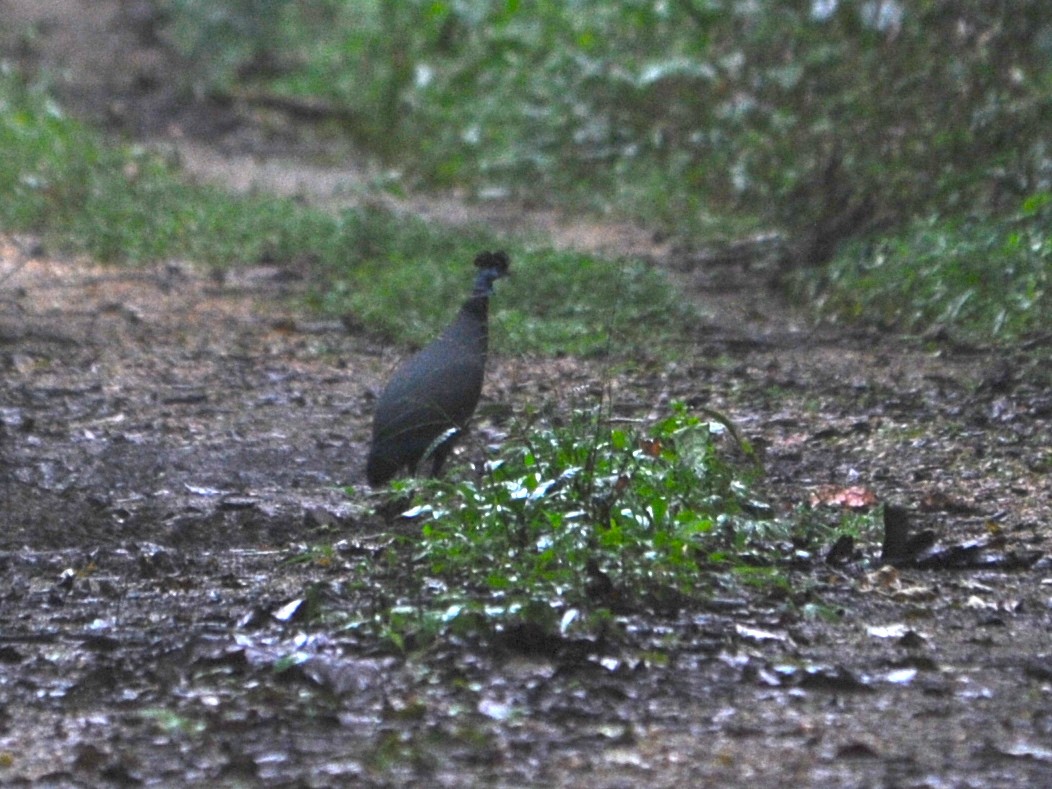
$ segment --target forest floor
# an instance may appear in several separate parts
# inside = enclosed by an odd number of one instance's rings
[[[854,486],[907,509],[915,529],[931,529],[939,546],[927,567],[879,568],[879,546],[863,546],[869,560],[838,568],[810,565],[802,572],[837,618],[793,617],[771,596],[725,600],[663,621],[635,622],[637,646],[575,660],[442,644],[409,658],[385,653],[347,633],[301,625],[288,607],[310,590],[348,584],[349,557],[377,549],[386,529],[364,489],[362,466],[374,393],[398,353],[302,309],[303,282],[276,265],[244,267],[219,278],[185,260],[129,270],[56,255],[31,238],[0,236],[0,785],[225,785],[1004,787],[1052,785],[1052,348],[1047,337],[1005,348],[877,332],[817,329],[745,271],[706,271],[641,229],[511,205],[472,206],[452,196],[420,195],[393,205],[440,222],[489,222],[498,232],[531,233],[561,245],[643,257],[669,269],[706,317],[675,362],[626,371],[573,359],[494,358],[484,398],[518,410],[538,397],[567,409],[582,391],[608,388],[618,408],[640,415],[658,413],[674,399],[703,403],[730,416],[765,453],[765,489],[781,512]],[[370,173],[312,165],[300,138],[267,131],[246,108],[185,105],[166,89],[167,55],[135,32],[129,3],[21,0],[4,4],[6,30],[32,23],[35,35],[0,43],[24,64],[57,72],[68,107],[145,142],[177,150],[189,174],[237,189],[261,189],[339,205]],[[306,543],[339,546],[325,561],[295,561]],[[675,641],[664,662],[650,645]]]

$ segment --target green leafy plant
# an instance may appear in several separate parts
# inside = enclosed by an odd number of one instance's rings
[[[668,614],[704,604],[711,596],[731,590],[821,607],[822,603],[794,586],[790,568],[816,562],[840,536],[871,540],[876,515],[854,514],[832,519],[807,508],[779,519],[757,492],[760,477],[748,444],[734,437],[727,417],[711,412],[706,419],[677,404],[670,415],[651,425],[617,422],[599,409],[578,411],[565,426],[540,425],[534,416],[519,427],[479,475],[452,472],[451,479],[395,482],[396,493],[416,500],[405,516],[420,524],[420,536],[406,537],[398,549],[395,602],[347,625],[379,634],[395,651],[413,651],[441,637],[488,639],[525,629],[533,639],[614,636],[621,616]]]
[[[754,470],[738,468],[720,456],[717,437],[728,432],[720,422],[703,421],[678,405],[673,414],[647,429],[617,425],[597,413],[580,413],[564,428],[528,425],[490,462],[481,478],[426,482],[418,489],[418,505],[409,513],[421,521],[421,540],[414,544],[413,575],[425,578],[419,597],[389,612],[390,624],[402,633],[410,623],[414,638],[462,628],[485,630],[526,622],[548,631],[595,626],[605,610],[673,610],[705,596],[741,551],[781,527],[769,518],[770,512],[753,494]]]
[[[1038,194],[1026,200],[1016,216],[1002,219],[976,218],[966,222],[935,218],[913,222],[899,234],[851,245],[832,262],[824,279],[798,278],[796,282],[830,319],[862,319],[915,331],[937,325],[970,339],[1010,338],[1045,328],[1052,311],[1052,238],[1048,230],[1051,217],[1048,194]]]

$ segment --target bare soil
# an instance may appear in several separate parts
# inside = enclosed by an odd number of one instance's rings
[[[495,358],[484,398],[513,412],[538,403],[565,410],[610,384],[618,413],[646,418],[678,399],[724,411],[764,450],[769,495],[783,512],[816,501],[816,517],[838,517],[826,502],[854,487],[907,509],[914,533],[930,528],[937,543],[926,564],[880,569],[878,545],[840,566],[801,559],[799,593],[713,600],[710,606],[661,619],[626,618],[627,643],[575,658],[447,642],[406,658],[348,632],[300,617],[309,600],[363,610],[387,604],[383,589],[358,589],[355,567],[384,547],[388,526],[372,512],[379,499],[361,491],[371,397],[400,352],[301,310],[302,281],[279,266],[246,268],[220,279],[178,260],[130,271],[54,254],[29,237],[0,239],[0,785],[340,786],[344,785],[982,787],[1052,786],[1052,481],[1052,346],[1046,336],[1011,348],[962,346],[948,338],[815,329],[744,270],[706,270],[642,230],[509,205],[479,207],[448,196],[411,196],[393,206],[443,222],[486,221],[501,231],[534,233],[560,244],[641,256],[670,269],[707,316],[675,362],[618,373],[595,361]],[[171,55],[144,33],[141,3],[8,0],[1,9],[0,46],[23,65],[55,72],[69,107],[125,134],[177,149],[189,173],[240,189],[261,188],[327,204],[351,201],[368,168],[318,166],[301,134],[243,107],[200,105],[170,87]],[[333,552],[300,562],[301,545],[332,545]],[[815,600],[839,617],[804,615]]]

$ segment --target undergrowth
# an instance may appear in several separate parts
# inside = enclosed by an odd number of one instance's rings
[[[1026,200],[1014,218],[959,220],[940,218],[917,221],[898,234],[851,245],[831,263],[822,279],[799,277],[795,287],[807,293],[823,315],[833,319],[876,323],[919,332],[936,325],[968,339],[1012,338],[1047,329],[1052,315],[1052,237],[1048,230],[1052,214],[1052,194],[1045,193]]]
[[[395,552],[403,564],[399,576],[409,587],[398,602],[377,617],[353,622],[353,628],[381,626],[396,648],[415,648],[442,634],[471,632],[486,637],[526,624],[552,636],[605,634],[612,617],[621,614],[673,615],[681,609],[694,609],[729,589],[747,587],[788,592],[787,563],[834,541],[841,527],[828,527],[809,517],[776,518],[758,491],[760,477],[748,445],[740,442],[732,453],[733,437],[724,419],[705,420],[678,404],[670,415],[650,426],[617,424],[598,412],[580,413],[564,428],[529,424],[509,439],[479,477],[397,484],[395,489],[415,491],[416,505],[405,514],[420,524],[420,531]],[[843,522],[842,527],[857,532],[859,524]]]
[[[333,108],[331,131],[352,137],[407,179],[621,215],[703,243],[777,227],[791,239],[807,240],[817,229],[831,243],[876,229],[890,234],[871,250],[854,248],[829,270],[829,290],[809,289],[828,313],[921,328],[950,323],[973,335],[1011,337],[1047,321],[1048,225],[1031,224],[1044,253],[1015,246],[1008,195],[1039,201],[1048,190],[1049,33],[1047,3],[1030,0],[1009,4],[779,2],[759,3],[671,2],[471,3],[430,0],[294,3],[289,0],[165,0],[170,20],[163,33],[196,64],[195,79],[212,90],[317,99]],[[961,217],[994,216],[974,229]],[[929,228],[917,217],[940,216]]]

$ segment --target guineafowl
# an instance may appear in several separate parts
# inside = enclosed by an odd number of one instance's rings
[[[482,388],[488,337],[488,304],[495,280],[508,274],[509,259],[505,251],[478,253],[473,264],[479,269],[471,296],[464,302],[455,320],[433,341],[400,365],[377,400],[373,426],[372,443],[366,467],[367,478],[371,486],[383,485],[405,467],[412,473],[430,448],[432,459],[432,475],[438,474],[456,439],[475,410]]]

